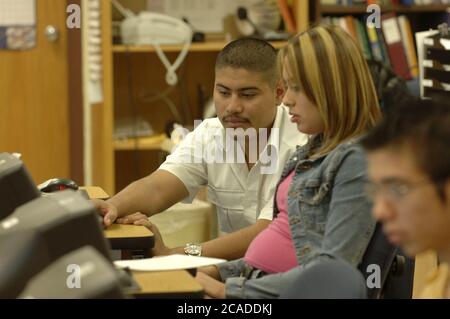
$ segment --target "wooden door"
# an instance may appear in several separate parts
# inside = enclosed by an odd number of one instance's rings
[[[22,158],[37,184],[52,177],[70,177],[69,115],[67,41],[68,30],[66,26],[66,1],[56,0],[36,0],[37,16],[37,42],[34,49],[23,51],[14,51],[0,50],[0,152],[20,152],[23,156]],[[59,32],[59,38],[54,42],[50,42],[45,35],[45,28],[50,25],[55,26]]]

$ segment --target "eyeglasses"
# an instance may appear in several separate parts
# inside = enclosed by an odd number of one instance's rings
[[[387,181],[380,184],[376,184],[372,182],[367,182],[365,186],[365,191],[368,197],[373,200],[380,194],[383,194],[387,199],[395,201],[402,199],[412,192],[413,190],[426,185],[432,184],[432,182],[428,180],[413,183],[404,181],[394,180],[392,181]]]

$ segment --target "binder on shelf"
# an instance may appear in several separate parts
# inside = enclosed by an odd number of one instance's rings
[[[392,64],[391,60],[389,56],[388,50],[383,33],[381,29],[382,28],[376,28],[378,39],[381,49],[383,56],[383,60],[385,65],[391,67],[392,69]]]
[[[377,32],[374,26],[370,26],[366,25],[367,33],[371,47],[371,50],[374,60],[382,62],[384,61],[381,44],[380,43],[378,37]]]
[[[285,25],[286,31],[290,33],[295,33],[296,31],[296,23],[294,15],[290,6],[289,5],[287,0],[279,0],[277,1],[280,12]]]
[[[382,29],[386,44],[392,67],[395,73],[402,78],[409,81],[412,77],[410,72],[404,47],[403,46],[402,38],[396,15],[393,13],[386,13],[381,16]]]
[[[416,78],[419,74],[417,58],[412,31],[409,19],[404,15],[400,15],[398,18],[399,25],[402,37],[402,39],[410,71],[412,76]]]
[[[356,32],[358,41],[363,51],[364,55],[367,59],[372,59],[372,55],[371,46],[370,46],[368,37],[366,31],[366,29],[361,21],[355,18],[354,19],[354,24],[356,27]]]
[[[343,17],[344,21],[343,23],[346,25],[346,29],[347,31],[357,43],[358,41],[358,40],[354,17],[350,15],[348,16]]]

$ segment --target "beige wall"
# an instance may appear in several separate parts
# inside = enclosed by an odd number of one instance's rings
[[[165,244],[170,248],[182,246],[189,242],[194,243],[201,243],[212,239],[217,233],[217,220],[215,217],[215,210],[211,204],[206,202],[195,199],[192,204],[187,204],[179,203],[170,208],[166,211],[157,215],[150,217],[150,221],[156,225],[160,231]]]

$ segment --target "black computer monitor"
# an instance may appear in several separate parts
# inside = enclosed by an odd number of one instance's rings
[[[11,298],[16,298],[25,287],[29,279],[35,275],[49,264],[49,258],[47,249],[42,237],[38,236],[36,231],[28,229],[24,230],[0,234],[0,299]]]
[[[42,238],[46,245],[48,251],[50,262],[52,262],[63,255],[85,245],[90,245],[97,249],[106,259],[111,260],[109,243],[104,237],[102,228],[96,208],[90,201],[83,198],[83,196],[71,190],[60,191],[49,196],[43,196],[33,200],[17,208],[11,215],[0,222],[0,235],[23,230],[34,230]]]
[[[16,157],[8,153],[0,153],[0,221],[9,215],[18,207],[40,196],[40,193],[37,188],[28,171],[22,161]]]
[[[109,244],[104,236],[100,220],[93,204],[78,193],[71,190],[67,190],[37,198],[21,206],[6,218],[0,221],[0,297],[13,298],[24,288],[24,284],[31,278],[60,257],[81,247],[88,245],[93,247],[107,260],[111,261]]]
[[[110,262],[96,250],[90,246],[85,246],[65,255],[54,262],[44,270],[30,280],[25,289],[18,297],[29,299],[33,298],[46,299],[90,299],[94,298],[121,299],[125,297],[118,273]]]

